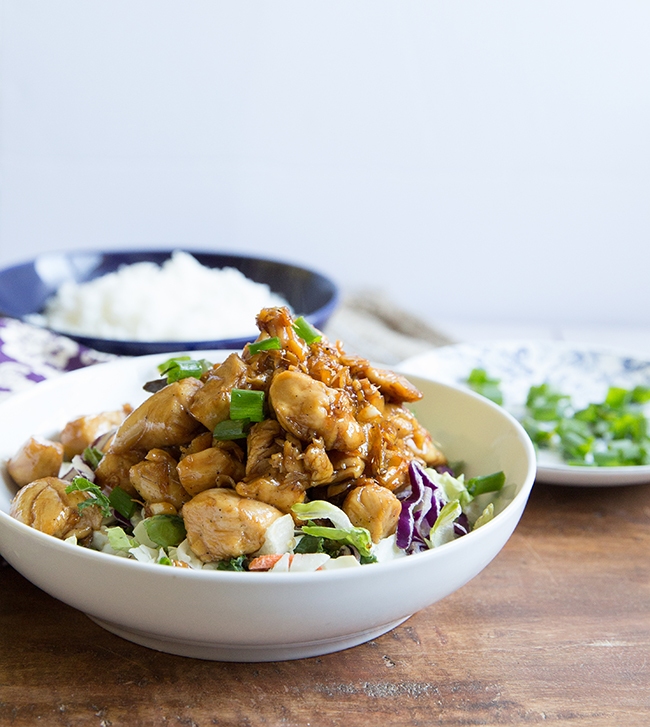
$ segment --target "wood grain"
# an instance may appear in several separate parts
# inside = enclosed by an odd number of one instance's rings
[[[261,725],[354,727],[364,725],[597,725],[650,726],[650,485],[619,488],[566,488],[536,485],[520,525],[502,552],[485,571],[457,593],[419,613],[387,635],[353,649],[318,658],[263,664],[224,664],[167,655],[134,645],[102,630],[82,614],[41,592],[8,566],[0,568],[0,725],[23,727],[45,725],[109,727],[113,725],[164,725],[256,727]]]

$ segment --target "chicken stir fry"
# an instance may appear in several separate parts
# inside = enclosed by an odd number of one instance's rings
[[[371,563],[377,544],[395,536],[400,521],[409,515],[405,504],[413,492],[413,466],[420,471],[447,465],[444,455],[407,406],[422,395],[404,376],[376,368],[362,358],[346,354],[340,343],[332,343],[302,319],[295,320],[286,307],[262,309],[256,320],[260,331],[257,341],[215,365],[177,358],[162,365],[163,379],[146,384],[152,394],[138,407],[81,417],[66,425],[58,442],[32,438],[6,465],[19,488],[11,509],[14,518],[56,537],[143,560],[149,550],[169,565],[260,570],[274,565],[284,553],[314,553]]]

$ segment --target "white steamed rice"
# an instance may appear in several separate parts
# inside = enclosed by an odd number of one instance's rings
[[[253,336],[257,333],[255,318],[262,308],[288,304],[285,300],[271,291],[268,285],[257,283],[245,277],[239,270],[232,268],[212,269],[202,265],[188,253],[176,251],[161,267],[151,261],[125,265],[114,272],[84,283],[64,283],[47,304],[43,314],[30,318],[34,322],[65,333],[117,340],[152,341],[206,341]]]

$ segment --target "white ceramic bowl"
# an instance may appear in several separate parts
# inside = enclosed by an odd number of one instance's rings
[[[435,550],[384,563],[348,569],[307,573],[249,573],[187,570],[145,564],[70,545],[20,523],[7,514],[15,489],[3,465],[0,483],[0,553],[20,573],[49,594],[82,611],[106,629],[133,642],[168,653],[224,661],[272,661],[320,655],[357,645],[387,632],[418,611],[454,592],[485,568],[505,544],[521,517],[535,477],[535,456],[531,442],[514,417],[482,397],[443,384],[411,377],[425,396],[414,408],[418,417],[440,443],[451,461],[465,460],[468,477],[504,469],[508,483],[517,485],[517,494],[502,512],[481,528]],[[167,356],[155,355],[100,364],[45,382],[0,404],[0,459],[4,463],[31,434],[52,435],[73,417],[130,402],[135,405],[146,396],[140,385],[155,376],[155,365]],[[215,362],[225,353],[201,352]]]

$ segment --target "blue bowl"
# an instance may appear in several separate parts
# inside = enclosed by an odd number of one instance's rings
[[[65,281],[82,283],[115,271],[121,266],[146,261],[161,264],[170,257],[173,250],[112,251],[108,252],[80,251],[44,253],[31,261],[0,270],[0,314],[21,319],[27,315],[42,312],[46,302]],[[214,268],[232,267],[238,269],[250,280],[266,284],[289,303],[295,314],[303,316],[318,328],[322,328],[338,304],[339,294],[337,285],[322,274],[285,262],[228,253],[215,253],[187,250],[204,266]],[[194,341],[140,341],[118,340],[76,335],[67,332],[53,331],[67,336],[90,348],[120,355],[140,355],[183,350],[222,349],[241,349],[252,337]]]

